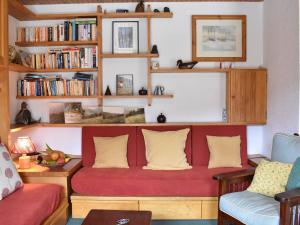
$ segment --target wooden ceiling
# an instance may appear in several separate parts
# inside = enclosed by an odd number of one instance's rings
[[[50,4],[62,4],[81,3],[112,3],[131,2],[137,2],[140,0],[21,0],[21,2],[25,5],[31,5]],[[261,2],[264,0],[147,0],[149,1],[144,1],[147,2]]]

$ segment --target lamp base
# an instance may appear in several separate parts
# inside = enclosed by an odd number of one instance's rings
[[[23,155],[19,157],[19,169],[29,169],[31,166],[31,162],[30,158],[32,157],[23,154]]]

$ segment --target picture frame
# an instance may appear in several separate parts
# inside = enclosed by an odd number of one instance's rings
[[[128,96],[133,95],[133,74],[118,74],[120,75],[116,75],[116,94],[119,95],[123,95]]]
[[[193,61],[227,62],[246,61],[246,47],[247,43],[246,32],[246,15],[192,15],[192,57]]]
[[[115,53],[139,53],[139,21],[113,21],[112,24],[112,38],[113,36],[112,45],[112,52]]]

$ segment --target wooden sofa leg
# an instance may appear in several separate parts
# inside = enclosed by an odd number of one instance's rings
[[[221,211],[218,209],[218,225],[224,225],[224,218]]]

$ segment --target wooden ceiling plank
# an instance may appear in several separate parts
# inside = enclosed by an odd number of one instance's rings
[[[9,0],[8,3],[8,11],[9,15],[13,16],[14,17],[19,20],[33,20],[37,17],[36,16],[33,12],[26,8],[20,0]]]
[[[118,3],[135,2],[139,2],[139,0],[21,0],[23,4],[27,5],[31,5],[50,4],[65,4],[84,3]],[[146,3],[157,2],[261,2],[265,0],[150,0],[145,2],[148,2]]]

